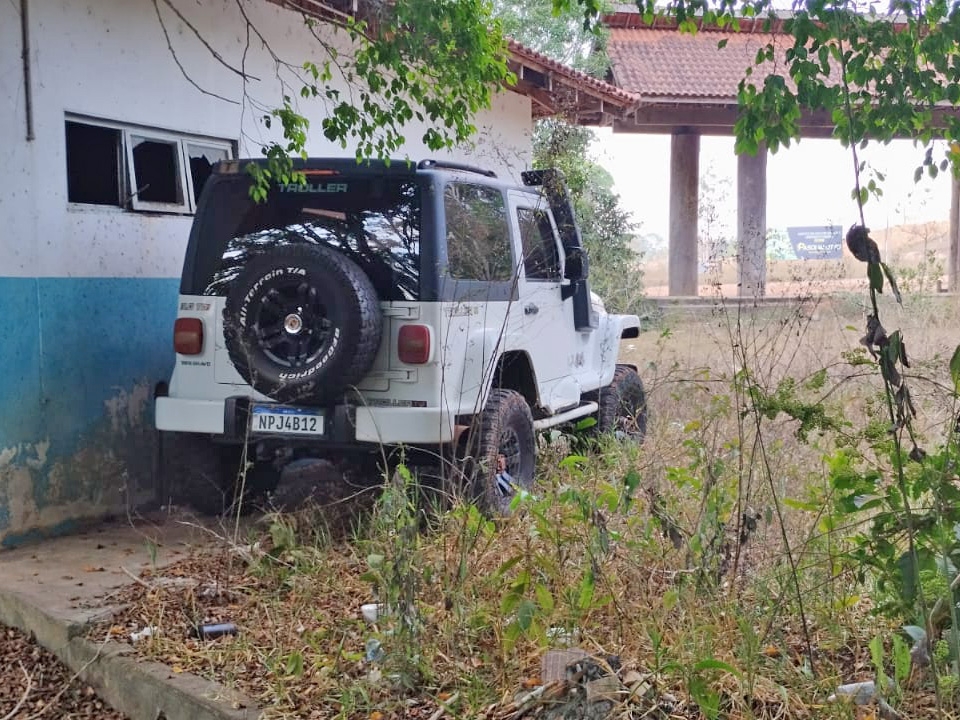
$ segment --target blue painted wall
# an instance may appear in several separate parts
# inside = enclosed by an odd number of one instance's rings
[[[152,420],[152,389],[158,381],[168,379],[173,362],[172,326],[176,313],[178,280],[141,278],[0,278],[0,315],[5,325],[0,342],[0,546],[10,546],[45,530],[67,529],[84,514],[95,515],[117,509],[117,503],[131,504],[152,492],[153,425]],[[32,496],[12,495],[28,486]],[[66,508],[59,518],[57,507]]]

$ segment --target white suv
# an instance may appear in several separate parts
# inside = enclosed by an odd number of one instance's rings
[[[587,285],[587,260],[566,190],[555,171],[530,171],[520,187],[481,169],[435,161],[358,163],[347,159],[311,159],[298,165],[307,182],[274,186],[264,202],[253,201],[244,161],[219,163],[203,191],[185,258],[174,338],[176,365],[169,385],[156,400],[156,423],[164,438],[164,463],[199,508],[216,512],[236,499],[234,484],[241,473],[248,489],[270,489],[284,465],[300,458],[336,458],[393,448],[445,460],[464,471],[485,510],[505,513],[516,490],[533,486],[537,431],[594,415],[599,431],[617,431],[642,441],[646,422],[644,388],[634,367],[616,364],[620,341],[640,333],[637,316],[608,314]]]

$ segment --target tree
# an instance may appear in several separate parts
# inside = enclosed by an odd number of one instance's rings
[[[720,179],[713,165],[707,167],[699,182],[698,227],[699,232],[698,253],[701,260],[713,265],[731,255],[735,248],[735,242],[731,236],[730,227],[727,221],[729,217],[729,185]]]
[[[637,263],[639,257],[630,245],[635,227],[628,212],[621,207],[619,196],[612,191],[613,181],[608,172],[591,159],[589,151],[594,136],[588,128],[570,124],[562,119],[548,119],[539,122],[534,132],[534,164],[538,167],[555,167],[563,173],[573,201],[584,244],[589,254],[591,265],[591,285],[606,301],[610,309],[618,311],[636,311],[642,296],[642,273]]]
[[[598,77],[602,77],[608,69],[608,61],[604,51],[608,33],[605,27],[600,24],[585,25],[581,17],[569,12],[556,12],[551,0],[493,0],[494,14],[500,21],[506,35],[560,62]]]
[[[284,142],[269,142],[262,150],[269,161],[266,167],[252,164],[248,168],[257,181],[251,192],[262,197],[273,180],[284,182],[300,179],[292,171],[291,156],[304,156],[310,122],[298,108],[298,98],[321,100],[327,107],[319,130],[330,141],[355,148],[357,158],[389,157],[405,143],[405,125],[415,118],[429,123],[421,139],[426,146],[435,150],[460,144],[477,131],[471,120],[478,111],[489,106],[494,91],[514,79],[507,65],[507,49],[501,23],[493,16],[488,0],[407,0],[391,3],[361,0],[356,15],[333,13],[321,19],[305,13],[302,20],[316,41],[319,60],[305,59],[299,67],[281,59],[247,13],[242,0],[235,1],[245,21],[247,37],[261,44],[274,59],[278,74],[284,70],[284,93],[275,107],[261,109],[265,125],[280,124]],[[154,0],[155,10],[169,43],[169,33],[159,7],[163,4],[210,50],[213,59],[250,80],[242,68],[233,68],[208,44],[189,18],[169,0]],[[331,81],[339,76],[349,83],[350,93],[340,92]],[[351,49],[345,53],[336,35],[348,37]],[[185,67],[176,60],[187,79],[199,88]]]

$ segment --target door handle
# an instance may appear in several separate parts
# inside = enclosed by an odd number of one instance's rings
[[[531,303],[524,306],[524,315],[533,315],[538,313],[539,309],[537,305]]]

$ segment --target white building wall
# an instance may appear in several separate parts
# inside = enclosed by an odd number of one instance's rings
[[[161,0],[28,0],[31,82],[35,140],[25,139],[26,93],[22,64],[19,2],[0,2],[0,195],[0,306],[9,328],[0,343],[0,544],[13,544],[36,528],[68,527],[79,518],[100,515],[149,491],[150,391],[167,373],[174,360],[170,340],[180,268],[192,217],[185,215],[134,212],[114,207],[70,204],[67,197],[65,118],[72,115],[236,142],[240,156],[259,156],[260,143],[279,138],[278,128],[266,129],[261,116],[299,90],[293,70],[308,59],[321,63],[324,57],[300,16],[265,0],[241,0],[244,11],[265,42],[250,32],[236,0],[171,0],[223,60],[219,60]],[[530,164],[531,109],[529,99],[503,90],[475,121],[480,131],[472,143],[445,156],[516,176]],[[353,156],[353,148],[333,145],[322,137],[323,101],[299,101],[299,110],[311,118],[310,155]],[[444,157],[425,149],[419,139],[425,128],[414,123],[407,128],[403,158]],[[325,35],[344,52],[343,39]],[[225,65],[245,70],[247,81]]]

